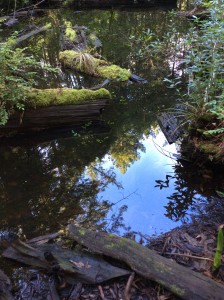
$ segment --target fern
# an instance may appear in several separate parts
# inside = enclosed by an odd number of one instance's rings
[[[223,127],[221,128],[217,128],[213,130],[208,130],[203,132],[203,135],[208,136],[220,134],[224,133],[224,128]]]

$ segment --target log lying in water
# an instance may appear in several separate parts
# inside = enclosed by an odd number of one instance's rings
[[[38,129],[57,128],[72,125],[78,125],[90,121],[98,120],[100,116],[102,109],[108,105],[108,99],[103,99],[96,101],[96,103],[89,103],[78,105],[49,106],[51,107],[32,109],[28,109],[22,114],[17,112],[11,116],[8,122],[5,126],[0,126],[0,131],[4,131],[6,129],[18,129],[21,131],[28,129]]]
[[[131,72],[128,70],[120,67],[116,65],[110,65],[107,61],[96,58],[87,52],[78,52],[71,50],[66,50],[59,53],[59,60],[65,67],[91,75],[104,78],[113,79],[120,81],[127,81],[131,76]]]
[[[105,89],[101,89],[94,91],[89,90],[59,89],[49,89],[45,90],[34,90],[29,94],[29,98],[27,101],[27,106],[28,108],[21,112],[15,112],[10,118],[6,125],[0,127],[0,133],[8,132],[10,130],[17,130],[21,132],[32,130],[46,129],[51,128],[57,128],[74,125],[79,125],[91,121],[98,120],[103,109],[109,104],[109,100],[111,97],[110,93]]]
[[[100,253],[124,262],[134,271],[145,278],[158,282],[176,295],[187,300],[193,299],[202,300],[209,300],[207,299],[219,300],[223,299],[224,290],[224,286],[216,282],[211,279],[184,267],[175,262],[161,256],[149,249],[135,242],[135,241],[102,232],[95,232],[90,230],[77,227],[74,225],[69,225],[68,235],[80,244],[88,248],[95,253]]]

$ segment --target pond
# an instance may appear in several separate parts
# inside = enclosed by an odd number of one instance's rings
[[[175,65],[172,44],[182,39],[189,27],[188,20],[175,16],[165,9],[135,10],[98,10],[86,11],[64,10],[49,10],[42,16],[20,21],[16,27],[20,31],[28,22],[40,26],[51,23],[53,29],[45,34],[34,37],[29,41],[29,46],[33,54],[41,61],[49,63],[53,66],[59,66],[58,55],[60,44],[60,26],[70,21],[72,25],[86,26],[90,32],[95,34],[102,45],[98,49],[99,54],[108,60],[125,68],[149,82],[143,84],[111,82],[107,87],[113,95],[113,101],[103,113],[99,122],[56,132],[37,133],[10,139],[1,140],[0,157],[0,228],[18,231],[29,238],[57,230],[70,222],[75,222],[87,227],[97,228],[122,234],[133,231],[149,236],[165,232],[187,221],[191,210],[195,210],[196,203],[204,203],[213,197],[219,186],[223,184],[220,174],[213,173],[209,170],[200,170],[184,160],[175,160],[180,144],[168,144],[158,125],[157,118],[158,114],[165,109],[175,107],[177,96],[174,90],[168,89],[163,79],[171,74],[174,70],[182,74],[182,70]],[[39,80],[41,85],[53,87],[64,86],[76,88],[90,87],[103,81],[61,69],[59,75],[50,77],[46,82]],[[160,52],[152,58],[150,51],[144,52],[152,37],[155,42],[158,37],[167,43],[166,55]]]

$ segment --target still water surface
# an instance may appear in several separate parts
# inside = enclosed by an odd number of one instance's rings
[[[173,66],[172,45],[179,33],[180,39],[187,32],[187,20],[171,16],[168,11],[158,9],[149,11],[85,11],[81,12],[61,10],[50,10],[45,16],[28,21],[41,26],[50,21],[53,29],[46,35],[35,37],[30,42],[33,53],[37,58],[54,66],[58,66],[58,54],[60,42],[60,26],[69,21],[73,25],[87,26],[90,32],[94,32],[103,44],[97,51],[111,62],[130,69],[134,73],[149,81],[145,84],[137,84],[112,82],[107,86],[113,95],[113,103],[103,114],[101,122],[94,126],[88,124],[81,128],[75,128],[67,133],[65,138],[62,134],[56,135],[34,135],[2,142],[0,152],[0,229],[20,229],[29,237],[53,231],[73,221],[81,223],[83,226],[103,228],[121,234],[129,230],[151,235],[167,231],[180,224],[189,208],[188,206],[201,197],[205,198],[203,189],[197,181],[195,186],[193,177],[187,175],[181,162],[176,162],[172,156],[177,150],[178,146],[168,144],[158,126],[156,117],[165,108],[174,107],[177,98],[173,90],[168,90],[163,81],[164,77],[169,75]],[[47,87],[65,86],[77,88],[93,86],[103,81],[62,70],[57,79],[53,78],[47,81]],[[146,34],[147,30],[153,33],[155,39],[168,35],[166,60],[164,54],[153,59],[149,54],[145,56],[142,52],[150,41]],[[23,27],[26,21],[17,26]]]

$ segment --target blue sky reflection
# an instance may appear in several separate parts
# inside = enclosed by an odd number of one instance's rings
[[[155,145],[155,143],[163,148],[162,149],[171,153],[176,153],[176,149],[175,144],[163,146],[165,142],[165,138],[161,131],[154,139],[150,137],[142,141],[146,149],[145,153],[141,152],[141,158],[130,166],[125,174],[123,174],[115,167],[114,169],[117,181],[122,184],[124,189],[122,190],[111,184],[106,190],[99,195],[101,197],[117,204],[113,207],[113,212],[115,212],[124,204],[128,206],[128,210],[124,214],[125,226],[131,226],[131,230],[140,232],[148,235],[159,234],[167,231],[181,224],[179,222],[174,222],[163,215],[167,212],[164,207],[168,201],[166,197],[171,195],[174,190],[173,182],[170,180],[169,188],[166,188],[161,190],[157,187],[155,188],[156,183],[155,180],[164,180],[167,174],[172,175],[173,171],[172,167],[175,163],[175,161],[161,153]],[[114,165],[109,156],[105,156],[103,167],[106,169]]]

